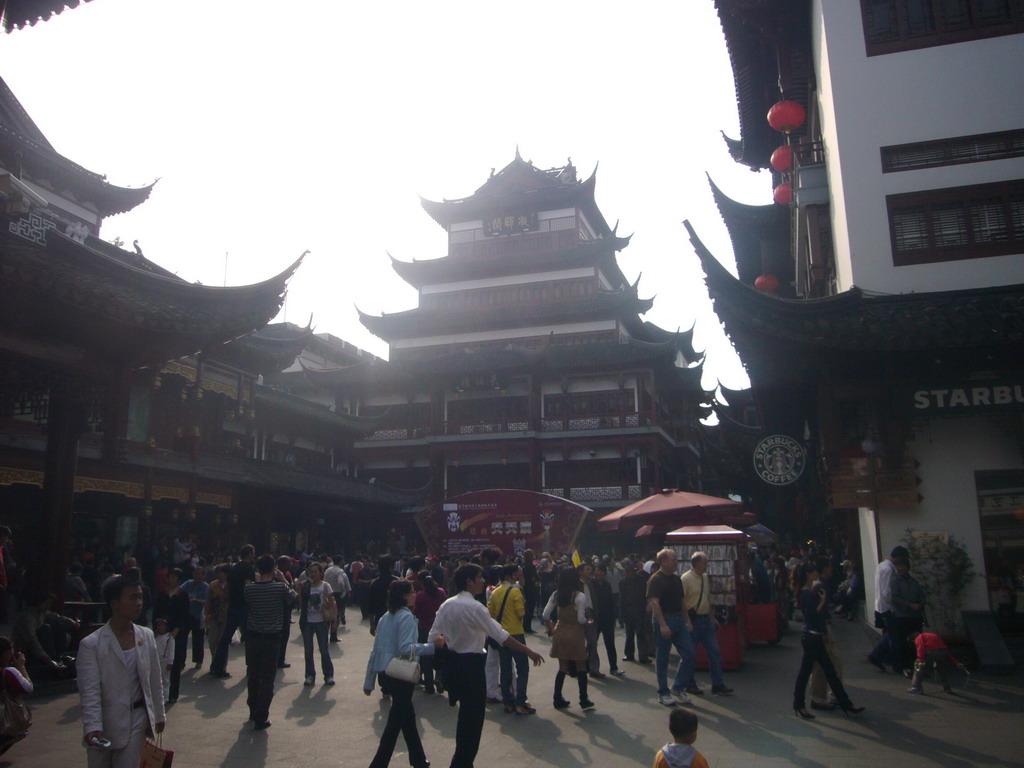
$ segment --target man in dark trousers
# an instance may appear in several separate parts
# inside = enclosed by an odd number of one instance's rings
[[[497,643],[514,651],[526,654],[535,667],[545,661],[540,654],[517,641],[492,618],[486,607],[480,604],[476,598],[485,590],[486,580],[480,566],[468,564],[459,568],[454,575],[455,595],[447,599],[438,610],[434,623],[428,634],[428,642],[436,642],[439,637],[448,646],[444,654],[446,668],[445,683],[449,690],[450,704],[459,703],[459,709],[454,752],[449,768],[473,768],[486,715],[485,639],[490,638]]]
[[[244,545],[240,551],[240,561],[232,565],[228,573],[228,593],[229,597],[226,621],[220,641],[212,659],[209,676],[223,679],[231,676],[226,670],[229,649],[234,632],[239,628],[246,629],[247,608],[244,596],[244,587],[256,579],[256,571],[254,566],[255,552],[253,545]]]
[[[285,609],[294,596],[280,571],[276,569],[273,555],[265,554],[256,561],[257,579],[244,586],[243,596],[248,608],[246,616],[245,633],[246,640],[245,657],[247,672],[248,704],[250,716],[256,730],[263,730],[270,727],[269,710],[274,693],[274,685]]]
[[[876,572],[875,611],[876,627],[883,628],[883,635],[868,657],[869,661],[883,672],[885,671],[885,663],[891,663],[895,668],[899,663],[895,656],[895,647],[893,633],[895,631],[893,606],[891,601],[893,581],[897,578],[897,562],[909,559],[909,550],[902,546],[896,546],[891,552],[890,556],[879,565]]]
[[[646,595],[646,583],[648,575],[631,560],[624,560],[624,576],[620,584],[620,598],[625,631],[625,640],[623,661],[648,663],[650,650],[646,641],[647,634],[644,627],[647,604]]]
[[[397,577],[394,571],[394,560],[389,557],[383,557],[378,560],[378,576],[370,582],[367,593],[367,603],[369,611],[371,635],[375,635],[378,621],[388,610],[387,605],[388,593],[390,585]]]
[[[610,584],[607,579],[607,565],[601,563],[596,566],[591,584],[591,594],[594,602],[596,635],[595,641],[603,636],[604,645],[609,662],[609,670],[612,675],[619,676],[624,673],[618,669],[614,637],[616,625],[616,611],[614,595]]]

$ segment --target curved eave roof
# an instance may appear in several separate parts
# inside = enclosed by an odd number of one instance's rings
[[[371,333],[386,341],[454,333],[462,331],[538,325],[567,321],[577,322],[587,319],[605,319],[611,317],[626,319],[648,311],[654,303],[650,300],[639,299],[631,288],[623,291],[603,292],[589,298],[555,303],[466,310],[436,310],[419,308],[380,316],[368,315],[357,308],[360,321]]]
[[[75,202],[87,206],[91,203],[101,217],[129,211],[147,199],[152,189],[153,184],[140,188],[127,188],[109,184],[103,176],[88,170],[57,153],[5,82],[0,77],[0,156],[7,160],[9,167],[20,167],[21,171],[28,179],[49,187],[54,193],[72,198]],[[10,0],[5,7],[5,18],[13,11]],[[63,7],[63,3],[43,3],[37,6]],[[23,0],[20,4],[27,7],[33,3]]]
[[[838,295],[818,299],[802,300],[781,298],[756,291],[729,274],[700,241],[689,222],[684,222],[706,275],[706,282],[716,311],[735,343],[749,353],[768,348],[780,351],[780,342],[791,342],[790,347],[836,353],[865,352],[897,353],[954,349],[975,350],[1024,345],[1024,284],[936,293],[919,293],[869,297],[856,287]]]
[[[595,202],[596,170],[586,181],[570,183],[544,184],[532,188],[508,190],[499,194],[481,194],[480,189],[472,196],[460,199],[433,201],[421,197],[421,206],[436,222],[447,229],[453,224],[487,218],[497,212],[513,209],[519,212],[530,213],[578,206],[584,213],[597,234],[602,237],[612,237],[613,233]]]
[[[147,200],[156,182],[140,188],[120,187],[107,182],[101,175],[88,170],[61,155],[49,147],[22,135],[5,125],[0,125],[0,152],[6,155],[21,152],[23,173],[31,180],[42,185],[45,181],[56,195],[70,193],[75,202],[82,204],[92,203],[101,218],[131,210]]]
[[[483,371],[490,373],[547,372],[644,366],[654,365],[671,371],[685,390],[699,391],[701,370],[698,366],[677,369],[674,364],[679,349],[678,338],[654,343],[632,339],[622,343],[607,343],[561,346],[553,345],[537,349],[525,349],[511,345],[503,349],[469,350],[440,354],[430,358],[406,359],[394,362],[368,362],[331,370],[306,370],[307,378],[314,387],[327,390],[358,385],[367,386],[421,384],[430,377],[454,377],[462,374]]]
[[[737,390],[728,388],[723,385],[719,384],[721,392],[727,403],[721,404],[726,407],[745,407],[755,405],[753,393],[753,389],[749,389]]]
[[[449,256],[408,262],[399,260],[388,253],[392,268],[402,279],[415,288],[440,282],[508,276],[512,276],[535,270],[550,271],[566,266],[578,266],[582,263],[599,265],[613,280],[617,279],[620,284],[626,282],[615,260],[615,254],[629,245],[631,237],[614,236],[590,242],[581,242],[574,248],[556,253],[541,252],[511,257],[496,257],[482,258],[462,256]]]
[[[806,0],[715,0],[733,72],[739,115],[740,137],[737,141],[726,138],[731,154],[737,161],[754,169],[767,169],[771,152],[782,142],[781,137],[767,123],[766,116],[769,108],[780,99],[778,87],[779,73],[778,60],[779,48],[789,45],[786,41],[806,36],[809,47],[810,3]]]
[[[322,425],[360,435],[368,429],[373,429],[378,426],[383,417],[363,417],[334,412],[325,407],[302,398],[267,386],[259,386],[256,390],[257,403],[276,409],[290,416],[310,419]]]
[[[637,336],[647,341],[655,343],[664,343],[671,340],[675,341],[686,360],[692,363],[703,356],[703,352],[698,354],[693,347],[693,339],[695,324],[689,329],[684,331],[678,330],[674,332],[666,330],[649,321],[643,321],[643,332]]]
[[[3,5],[3,30],[8,33],[15,29],[20,29],[26,26],[33,26],[40,21],[45,21],[69,8],[75,8],[80,4],[80,0],[7,0]]]
[[[750,425],[743,422],[733,416],[733,406],[727,405],[715,400],[713,403],[713,409],[719,419],[719,423],[722,428],[747,434],[757,434],[763,432],[763,427],[756,425]]]
[[[772,203],[765,205],[751,205],[738,202],[727,196],[708,175],[708,180],[714,200],[730,235],[740,281],[752,286],[755,279],[766,271],[776,274],[783,286],[788,284],[792,276],[789,251],[790,223],[789,208]]]
[[[210,351],[218,359],[234,363],[237,367],[254,373],[265,374],[278,373],[291,365],[308,345],[313,335],[310,325],[304,328],[282,323],[261,329],[226,344],[217,350]]]
[[[252,487],[273,489],[286,488],[310,495],[338,501],[357,502],[403,507],[422,501],[431,485],[413,489],[403,489],[381,483],[370,483],[338,475],[333,476],[295,470],[268,462],[247,462],[237,481]]]
[[[5,328],[17,338],[36,338],[64,346],[63,359],[72,364],[103,361],[113,364],[139,367],[197,353],[261,328],[276,314],[282,302],[288,280],[301,263],[301,257],[275,277],[253,285],[221,288],[190,283],[130,264],[75,241],[51,229],[44,246],[9,233],[6,219],[0,219],[0,290]]]

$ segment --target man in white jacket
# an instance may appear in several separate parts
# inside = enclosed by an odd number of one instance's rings
[[[103,599],[113,616],[104,626],[81,641],[77,661],[78,685],[82,710],[83,728],[89,768],[137,768],[145,737],[163,732],[165,723],[164,692],[161,677],[161,664],[152,630],[134,623],[142,610],[142,590],[140,585],[117,575],[103,587]]]

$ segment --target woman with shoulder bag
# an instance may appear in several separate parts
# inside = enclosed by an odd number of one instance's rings
[[[559,660],[559,670],[556,675],[553,706],[557,709],[567,708],[571,705],[562,695],[566,675],[577,678],[581,709],[588,710],[595,706],[588,696],[588,654],[586,644],[585,627],[593,621],[586,617],[586,599],[582,591],[577,570],[568,566],[558,573],[558,588],[551,595],[542,615],[548,634],[552,639],[550,656]]]
[[[440,638],[433,644],[417,644],[417,621],[411,610],[415,602],[415,593],[411,582],[400,578],[392,582],[388,590],[388,612],[381,617],[377,626],[373,648],[369,657],[363,689],[367,697],[373,692],[375,676],[379,677],[384,693],[391,696],[391,707],[378,749],[369,768],[387,768],[400,732],[404,735],[412,768],[429,768],[419,735],[412,700],[415,682],[385,675],[391,660],[432,655],[437,644],[444,644]],[[415,679],[419,675],[409,675]]]

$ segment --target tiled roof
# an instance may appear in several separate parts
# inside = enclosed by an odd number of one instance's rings
[[[26,26],[33,26],[39,21],[45,21],[53,16],[61,13],[66,9],[74,9],[80,4],[80,0],[7,0],[2,4],[3,12],[3,30],[8,33],[15,29],[20,29]]]
[[[696,235],[690,223],[685,222],[692,243],[704,267],[706,282],[716,311],[734,343],[751,351],[765,341],[774,350],[782,349],[778,342],[788,342],[792,348],[842,353],[855,352],[906,352],[960,349],[977,352],[1024,345],[1024,284],[942,292],[889,295],[868,295],[856,287],[836,296],[807,300],[787,299],[761,293],[742,283],[725,270]]]
[[[306,370],[307,376],[314,385],[322,387],[343,386],[357,383],[376,384],[403,382],[422,383],[426,377],[445,375],[453,377],[476,372],[493,373],[543,371],[553,372],[585,369],[657,364],[666,366],[673,365],[678,353],[691,347],[685,333],[666,341],[655,343],[632,340],[627,343],[598,343],[525,349],[511,345],[505,348],[447,353],[428,358],[399,360],[394,362],[369,362],[332,370]],[[702,370],[700,364],[686,368],[674,368],[686,388],[699,387]]]
[[[152,191],[153,184],[138,188],[121,187],[109,183],[99,174],[88,170],[57,153],[29,116],[4,81],[0,78],[0,156],[11,159],[16,155],[22,171],[29,180],[46,179],[55,186],[54,192],[60,194],[64,187],[72,191],[78,203],[94,203],[100,216],[104,217],[131,210],[146,200]]]
[[[360,320],[370,332],[387,341],[399,339],[451,334],[461,332],[549,324],[561,322],[577,322],[587,319],[607,319],[647,312],[654,305],[651,300],[639,299],[632,287],[623,291],[603,292],[583,299],[526,305],[464,309],[426,309],[420,308],[376,317],[359,312]]]
[[[783,97],[779,90],[779,56],[791,54],[793,48],[804,50],[810,45],[810,4],[808,0],[715,0],[733,72],[739,115],[740,139],[726,139],[730,152],[736,161],[755,169],[768,167],[770,154],[783,140],[768,124],[766,118],[769,108]],[[807,82],[790,78],[785,98],[805,102]]]
[[[258,284],[235,287],[213,287],[193,283],[136,265],[75,241],[54,229],[44,231],[42,244],[11,233],[10,227],[23,224],[0,216],[0,316],[4,327],[25,340],[36,338],[48,341],[40,350],[66,349],[65,356],[83,353],[93,360],[117,361],[118,365],[139,366],[190,355],[261,328],[276,314],[282,302],[287,281],[301,263],[301,257],[278,275]]]

